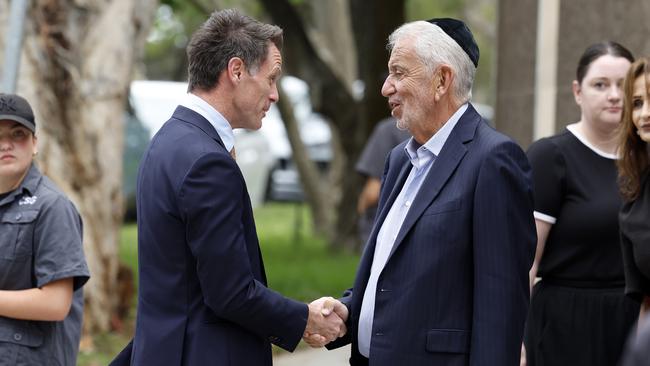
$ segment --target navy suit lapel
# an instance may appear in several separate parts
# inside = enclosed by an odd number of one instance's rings
[[[173,119],[177,119],[191,124],[197,127],[209,136],[216,141],[225,149],[225,146],[213,125],[206,119],[198,113],[190,109],[183,106],[179,105],[174,112],[172,116]]]
[[[443,187],[453,174],[467,152],[467,148],[465,144],[472,139],[477,126],[481,119],[477,112],[470,105],[450,134],[439,155],[427,175],[400,229],[387,261],[388,262],[394,253],[403,241],[406,236],[425,210],[438,195]]]
[[[415,200],[416,202],[407,215],[387,261],[390,261],[393,254],[422,213],[429,205],[452,175],[467,151],[466,143],[472,140],[477,126],[481,121],[481,117],[470,104],[450,135],[436,161],[429,172]],[[383,183],[379,206],[379,212],[374,224],[372,231],[361,258],[354,285],[354,294],[352,302],[352,313],[358,319],[364,294],[373,260],[378,233],[388,213],[402,189],[411,169],[412,165],[403,151],[406,142],[399,145],[391,153],[389,170]],[[386,192],[384,187],[392,187],[390,192]]]
[[[389,167],[389,170],[382,186],[388,187],[392,187],[389,193],[382,191],[380,199],[378,216],[376,217],[372,231],[363,252],[358,269],[354,286],[356,294],[356,289],[361,289],[360,294],[362,295],[365,289],[374,257],[376,243],[378,232],[382,225],[394,201],[399,194],[412,166],[405,154],[403,150],[405,143],[402,143],[392,151],[389,160],[394,168]],[[358,305],[355,309],[360,311],[361,301],[360,296],[358,303],[353,305]],[[393,158],[392,154],[402,154]]]
[[[392,185],[392,189],[388,196],[386,202],[382,205],[372,230],[371,237],[375,242],[379,230],[392,206],[400,192],[411,170],[412,165],[408,159],[405,157],[399,161],[401,161],[401,168],[395,179],[395,181]],[[401,149],[398,153],[405,154]]]

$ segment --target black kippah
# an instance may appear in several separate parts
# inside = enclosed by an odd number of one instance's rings
[[[476,68],[478,66],[479,54],[479,49],[470,30],[465,23],[459,20],[450,18],[434,18],[426,21],[438,26],[458,44],[465,52],[469,57]]]

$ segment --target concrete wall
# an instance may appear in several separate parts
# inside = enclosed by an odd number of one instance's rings
[[[523,145],[528,145],[532,139],[533,115],[535,76],[535,56],[537,8],[535,0],[500,0],[498,14],[497,58],[497,93],[494,122],[497,129],[509,135]]]
[[[516,139],[525,148],[535,139],[553,134],[579,119],[579,112],[571,92],[571,83],[574,79],[578,59],[588,45],[603,40],[614,40],[629,48],[635,56],[650,55],[650,0],[501,0],[499,4],[498,37],[496,127]]]
[[[571,83],[576,77],[576,69],[578,60],[585,49],[591,44],[606,40],[616,41],[632,51],[635,57],[646,55],[650,55],[650,0],[562,0],[560,8],[560,34],[558,46],[558,70],[556,82],[558,86],[557,101],[557,109],[555,122],[556,130],[560,130],[568,124],[579,120],[580,115],[571,90]]]

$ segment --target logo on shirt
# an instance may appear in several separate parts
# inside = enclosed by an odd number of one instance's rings
[[[21,206],[24,205],[32,205],[36,202],[37,198],[37,196],[33,196],[29,197],[30,196],[25,196],[20,200],[18,204]]]

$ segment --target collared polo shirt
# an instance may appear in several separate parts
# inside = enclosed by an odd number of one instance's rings
[[[82,221],[72,202],[44,175],[33,164],[19,187],[0,198],[0,290],[20,290],[40,287],[60,279],[73,278],[73,300],[70,312],[64,320],[59,322],[24,320],[0,317],[0,365],[76,365],[76,361],[81,330],[83,310],[83,296],[81,288],[90,278],[82,247]]]

